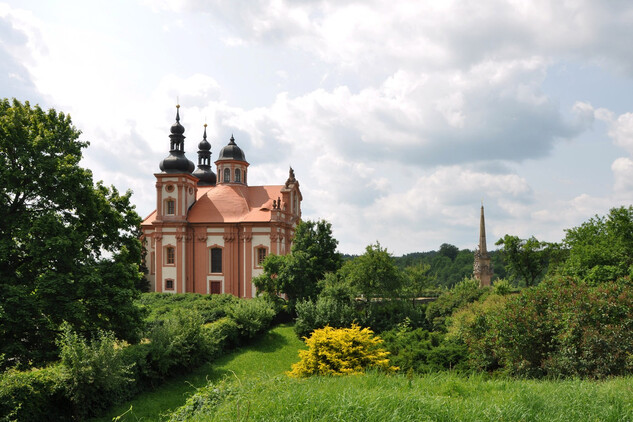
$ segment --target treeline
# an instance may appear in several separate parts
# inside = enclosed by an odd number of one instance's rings
[[[464,279],[473,277],[474,251],[467,249],[460,249],[456,246],[445,243],[440,246],[439,250],[435,250],[423,252],[415,252],[399,256],[392,256],[394,264],[401,270],[408,268],[425,268],[429,288],[433,290],[451,288]],[[489,251],[494,271],[493,282],[498,279],[505,279],[507,275],[505,262],[500,251]],[[359,255],[341,254],[344,262],[354,260]]]
[[[474,251],[466,249],[460,249],[456,246],[444,242],[437,251],[421,252],[410,253],[399,257],[394,257],[395,264],[401,269],[423,265],[428,267],[428,271],[429,281],[431,285],[441,288],[450,288],[466,278],[472,277],[473,273]],[[494,270],[494,275],[493,280],[506,278],[507,273],[502,255],[499,251],[490,251],[489,253]]]

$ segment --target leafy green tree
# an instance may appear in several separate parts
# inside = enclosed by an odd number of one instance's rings
[[[429,276],[430,265],[426,264],[420,264],[406,267],[402,272],[403,280],[403,292],[406,297],[415,297],[420,295],[424,290],[432,287],[432,280],[430,274]]]
[[[69,116],[52,110],[44,111],[38,106],[0,99],[0,207],[3,211],[0,221],[0,355],[5,353],[7,365],[40,363],[56,357],[55,339],[62,321],[67,321],[74,330],[88,336],[95,335],[101,330],[113,331],[119,338],[134,339],[141,319],[139,309],[132,303],[139,293],[135,287],[141,280],[140,270],[141,244],[138,239],[140,218],[130,203],[131,191],[121,196],[116,189],[93,183],[91,172],[79,166],[83,149],[89,144],[78,140],[80,133],[73,125]]]
[[[336,250],[338,242],[332,235],[331,224],[325,220],[313,221],[308,220],[297,225],[290,254],[284,256],[270,255],[266,258],[263,264],[264,273],[252,280],[259,291],[275,295],[285,293],[292,305],[302,299],[315,299],[320,291],[319,281],[329,272],[335,272],[340,268],[342,260],[340,255]]]
[[[454,261],[457,256],[459,252],[459,248],[456,246],[450,244],[444,243],[440,246],[439,253],[439,254],[447,257],[452,261]]]
[[[545,274],[548,268],[550,254],[552,247],[549,243],[540,241],[533,236],[528,239],[521,239],[516,236],[506,234],[503,238],[497,241],[495,245],[502,245],[501,254],[506,264],[506,268],[511,278],[517,283],[523,281],[527,287],[536,285],[542,278]]]
[[[593,283],[597,283],[616,280],[631,273],[633,264],[633,206],[613,208],[606,217],[595,216],[578,227],[567,230],[563,244],[568,256],[560,266],[561,273]]]
[[[393,297],[399,295],[403,282],[403,278],[402,274],[397,267],[390,253],[378,243],[367,246],[364,254],[345,264],[341,271],[343,278],[352,288],[354,292],[367,298],[382,297]]]

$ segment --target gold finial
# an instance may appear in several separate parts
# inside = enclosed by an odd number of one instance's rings
[[[205,129],[207,127],[207,123],[205,123],[204,126]]]

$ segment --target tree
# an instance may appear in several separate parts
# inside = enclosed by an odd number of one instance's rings
[[[595,216],[577,227],[567,230],[563,245],[569,255],[560,266],[561,273],[593,283],[597,283],[616,280],[620,277],[630,275],[633,268],[633,206],[613,208],[606,217]]]
[[[132,303],[139,291],[134,287],[142,280],[139,268],[141,253],[139,230],[140,219],[130,203],[131,192],[121,195],[114,187],[108,188],[100,182],[95,185],[90,171],[79,166],[83,150],[89,143],[78,140],[80,133],[72,124],[70,116],[17,101],[0,100],[0,206],[3,211],[0,220],[0,354],[5,354],[7,365],[39,364],[56,357],[55,338],[63,321],[67,321],[73,329],[89,337],[98,333],[100,329],[112,331],[120,338],[131,340],[135,338],[141,318],[140,310]]]
[[[521,239],[516,236],[506,234],[503,238],[497,241],[495,245],[502,245],[501,253],[510,277],[516,281],[523,281],[527,287],[536,285],[544,275],[549,265],[549,258],[552,247],[549,243],[540,241],[533,236],[528,239]]]
[[[282,293],[286,294],[292,305],[301,299],[316,299],[320,289],[318,282],[329,272],[336,272],[341,266],[341,256],[336,250],[338,242],[332,235],[331,224],[325,220],[313,221],[308,220],[297,225],[290,254],[284,256],[268,255],[263,264],[264,273],[252,280],[259,291],[275,295]]]
[[[364,254],[346,263],[340,272],[343,278],[351,287],[357,295],[362,295],[367,298],[382,297],[393,297],[399,294],[403,283],[404,277],[395,264],[391,254],[377,242],[375,245],[368,245]]]
[[[452,261],[454,261],[457,256],[459,252],[459,248],[456,246],[450,244],[444,243],[440,246],[439,253],[439,254],[447,257]]]

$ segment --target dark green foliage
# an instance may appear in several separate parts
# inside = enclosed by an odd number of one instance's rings
[[[559,268],[561,273],[595,284],[608,281],[613,281],[630,274],[633,263],[633,206],[611,209],[606,217],[595,216],[580,226],[567,230],[563,244],[569,254]]]
[[[227,314],[237,325],[240,338],[249,340],[260,334],[264,331],[269,328],[271,322],[275,314],[274,308],[270,302],[262,298],[247,300],[241,300],[230,305],[227,309]]]
[[[440,248],[437,254],[444,256],[448,258],[452,261],[454,261],[456,257],[457,257],[459,252],[459,248],[455,246],[450,244],[445,243],[440,246]]]
[[[361,304],[359,321],[362,326],[369,327],[378,333],[390,330],[406,321],[412,328],[428,328],[426,317],[426,304],[417,304],[410,300],[402,299],[396,299],[382,301],[363,303]]]
[[[0,420],[5,421],[60,421],[68,418],[72,411],[70,400],[66,398],[63,383],[62,367],[57,365],[45,368],[26,371],[19,371],[12,369],[6,371],[0,375]]]
[[[205,386],[197,389],[195,394],[191,395],[186,401],[184,405],[180,407],[170,415],[169,422],[189,421],[191,417],[201,418],[213,416],[216,409],[221,403],[228,399],[234,394],[238,387],[232,380],[225,379],[217,383],[209,383]]]
[[[506,235],[497,241],[495,245],[501,245],[500,253],[506,265],[507,271],[515,285],[534,286],[540,282],[548,269],[551,257],[558,246],[549,243],[540,241],[533,236],[528,239],[521,239],[516,236]]]
[[[403,285],[403,276],[396,266],[390,253],[377,242],[376,244],[367,246],[364,254],[346,263],[340,271],[342,277],[351,288],[355,295],[367,298],[386,297],[397,297]]]
[[[295,326],[295,331],[299,337],[307,337],[312,331],[329,325],[334,328],[339,328],[350,327],[352,323],[356,322],[358,316],[353,302],[340,300],[331,297],[321,296],[315,301],[308,300],[298,302],[295,307],[297,315]]]
[[[236,321],[228,317],[224,317],[204,326],[204,334],[208,341],[209,347],[209,353],[215,357],[222,355],[225,351],[229,350],[238,344],[240,339],[240,329]]]
[[[290,254],[282,256],[269,255],[263,263],[264,273],[252,280],[259,292],[266,292],[271,295],[286,294],[292,306],[300,299],[316,298],[319,292],[318,281],[323,278],[326,273],[337,271],[341,265],[341,255],[335,250],[339,242],[332,237],[331,224],[323,220],[316,221],[302,221],[297,225]]]
[[[602,283],[595,286],[563,277],[559,277],[543,282],[535,288],[527,289],[498,306],[494,306],[471,321],[471,327],[481,327],[462,331],[462,336],[474,357],[488,356],[488,360],[479,360],[479,368],[489,370],[501,365],[508,374],[534,377],[549,376],[566,376],[600,378],[630,373],[633,369],[633,284],[628,278],[613,282]]]
[[[178,309],[192,309],[199,313],[205,323],[212,322],[227,315],[225,310],[232,304],[239,302],[239,299],[234,296],[229,294],[211,295],[206,295],[191,293],[180,293],[176,294],[166,293],[148,293],[142,295],[137,302],[147,313],[146,321],[151,322],[168,318],[170,313],[174,312]]]
[[[394,258],[396,264],[400,269],[404,270],[408,267],[425,266],[429,266],[427,273],[428,280],[430,288],[451,288],[465,278],[471,277],[473,273],[473,266],[474,256],[472,251],[465,249],[456,251],[456,246],[445,243],[441,245],[439,251],[421,252],[412,253]],[[499,251],[489,251],[494,269],[494,279],[507,277],[506,272],[505,265],[500,255]]]
[[[140,219],[130,203],[131,191],[121,196],[116,189],[93,183],[91,171],[78,166],[87,143],[78,140],[80,133],[72,124],[69,116],[52,110],[44,111],[40,106],[0,99],[0,207],[3,211],[0,227],[0,354],[6,354],[6,365],[36,365],[57,358],[55,340],[62,322],[67,321],[76,330],[88,336],[96,336],[102,330],[112,331],[121,339],[136,340],[142,318],[133,301],[138,294],[137,286],[140,282],[141,243],[138,239]]]
[[[209,354],[208,342],[202,329],[203,319],[200,314],[193,310],[178,309],[170,314],[169,318],[154,326],[148,336],[149,343],[145,376],[151,381],[161,380],[166,377],[180,371],[197,367],[206,360]]]
[[[101,332],[90,342],[72,330],[69,324],[64,324],[58,341],[61,362],[63,386],[66,396],[71,402],[75,419],[80,420],[98,414],[105,409],[112,403],[127,397],[127,390],[134,381],[130,376],[130,366],[124,361],[121,352],[112,333]]]
[[[12,369],[4,373],[0,379],[0,420],[79,420],[92,415],[145,389],[156,386],[169,377],[197,367],[203,363],[220,356],[235,345],[246,343],[256,335],[269,327],[274,314],[272,302],[266,299],[246,300],[217,296],[213,299],[196,295],[144,294],[141,300],[147,308],[157,307],[147,312],[154,318],[144,339],[140,343],[133,345],[117,341],[111,332],[101,332],[89,340],[65,323],[58,341],[61,352],[61,361],[50,367],[22,372]],[[193,304],[215,304],[217,308],[207,316],[228,315],[208,323]],[[211,311],[203,305],[200,309]]]
[[[466,279],[454,286],[450,291],[439,296],[437,300],[429,304],[426,309],[426,317],[428,322],[434,331],[446,331],[446,319],[451,316],[454,311],[469,303],[474,302],[490,292],[490,289],[479,288],[478,282],[473,279]]]
[[[421,328],[415,329],[406,326],[402,326],[391,330],[382,332],[381,337],[384,341],[383,345],[390,353],[390,364],[399,367],[400,373],[405,373],[411,370],[418,373],[426,373],[441,370],[463,370],[468,369],[467,361],[468,353],[465,345],[445,340],[443,333],[430,332]]]

